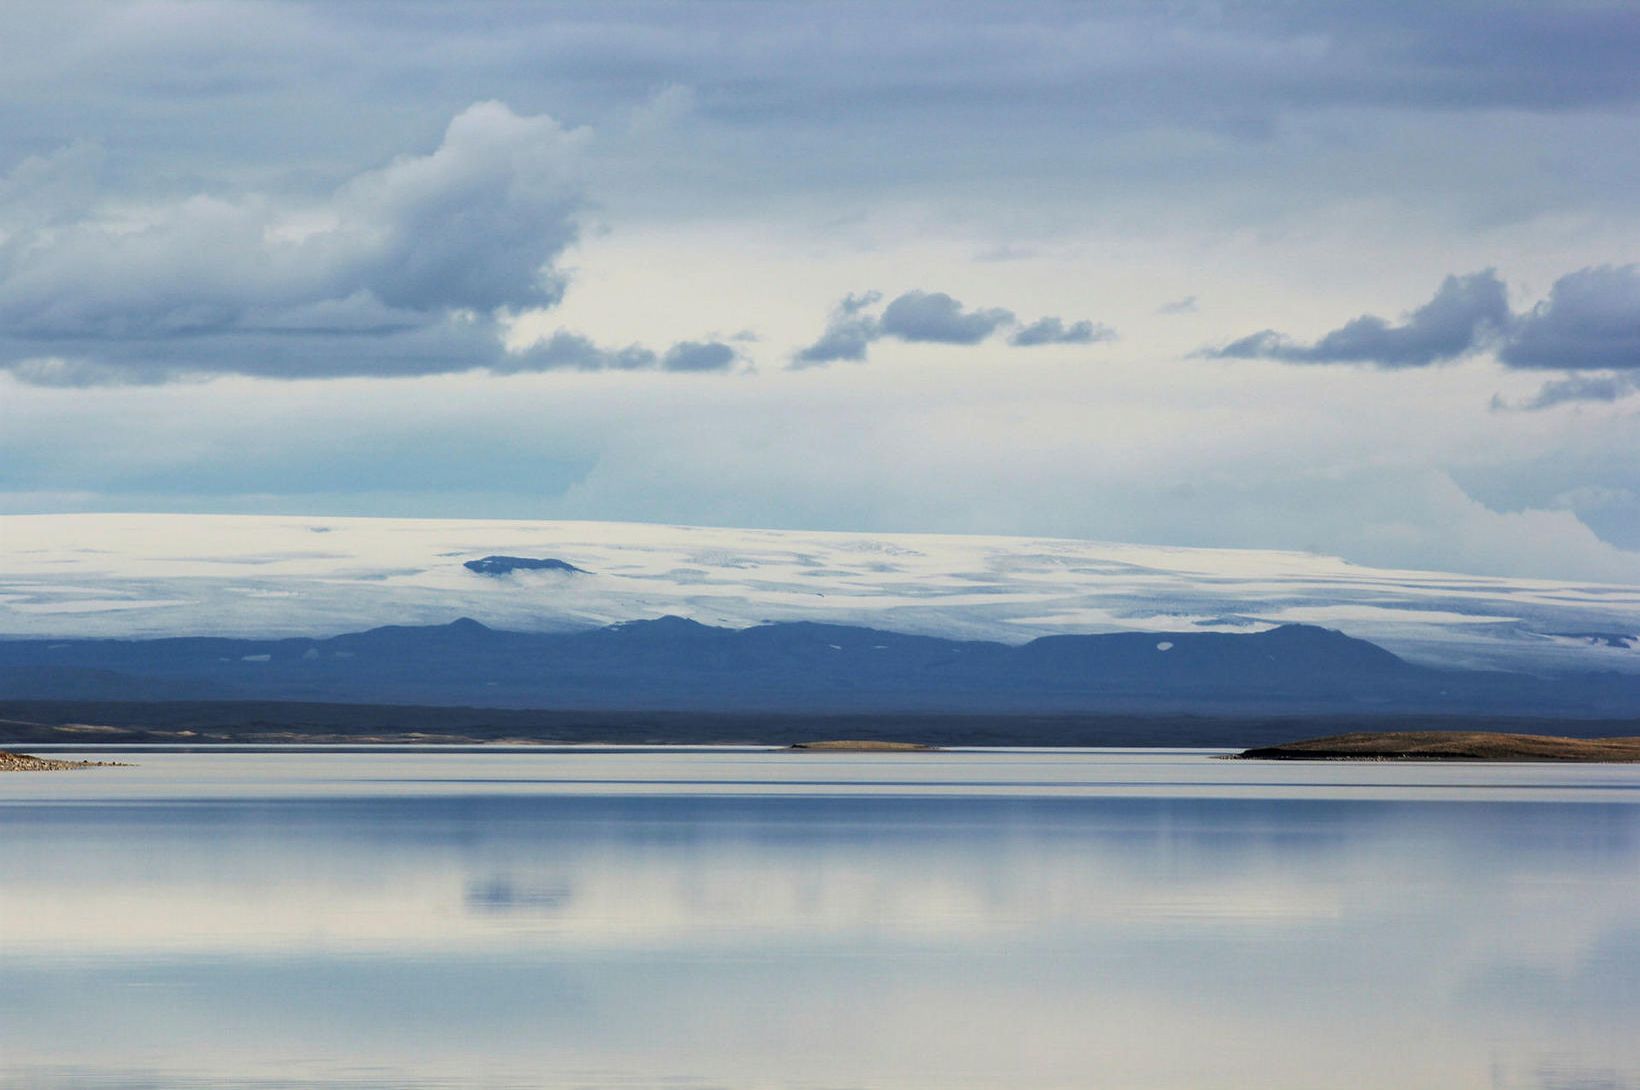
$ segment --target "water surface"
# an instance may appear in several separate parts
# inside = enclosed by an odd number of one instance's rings
[[[444,1088],[516,1087],[1087,1088],[1519,1088],[1625,1090],[1640,1079],[1640,767],[1248,763],[1177,751],[1062,751],[865,755],[749,751],[491,750],[474,751],[137,753],[135,768],[0,777],[0,1084],[7,1087]]]

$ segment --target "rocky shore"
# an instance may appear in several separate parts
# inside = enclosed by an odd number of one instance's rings
[[[77,769],[93,767],[128,767],[124,763],[107,761],[68,761],[36,757],[36,756],[0,750],[0,772],[52,771]]]

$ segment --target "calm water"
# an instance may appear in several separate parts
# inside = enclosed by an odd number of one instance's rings
[[[871,756],[747,752],[491,751],[140,753],[135,768],[0,777],[0,1084],[6,1087],[437,1088],[515,1087],[844,1088],[1527,1088],[1605,1090],[1640,1087],[1640,767],[1246,764],[1195,753],[1052,751]]]

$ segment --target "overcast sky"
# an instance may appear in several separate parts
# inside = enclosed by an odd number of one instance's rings
[[[1631,3],[763,3],[734,4],[11,4],[0,13],[0,501],[8,512],[115,510],[597,518],[795,528],[1047,534],[1156,543],[1314,549],[1377,565],[1640,583],[1640,10]]]

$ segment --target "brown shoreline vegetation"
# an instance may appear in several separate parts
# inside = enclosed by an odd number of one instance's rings
[[[130,767],[123,762],[103,761],[70,761],[42,758],[32,755],[0,750],[0,772],[54,771],[71,770],[95,767]]]
[[[1640,736],[1586,739],[1541,735],[1477,732],[1422,731],[1418,732],[1369,732],[1338,735],[1250,749],[1234,756],[1238,759],[1267,760],[1445,761],[1582,762],[1640,762]]]
[[[873,740],[838,739],[793,743],[788,749],[798,751],[852,752],[927,752],[936,750],[938,747],[916,742]]]

